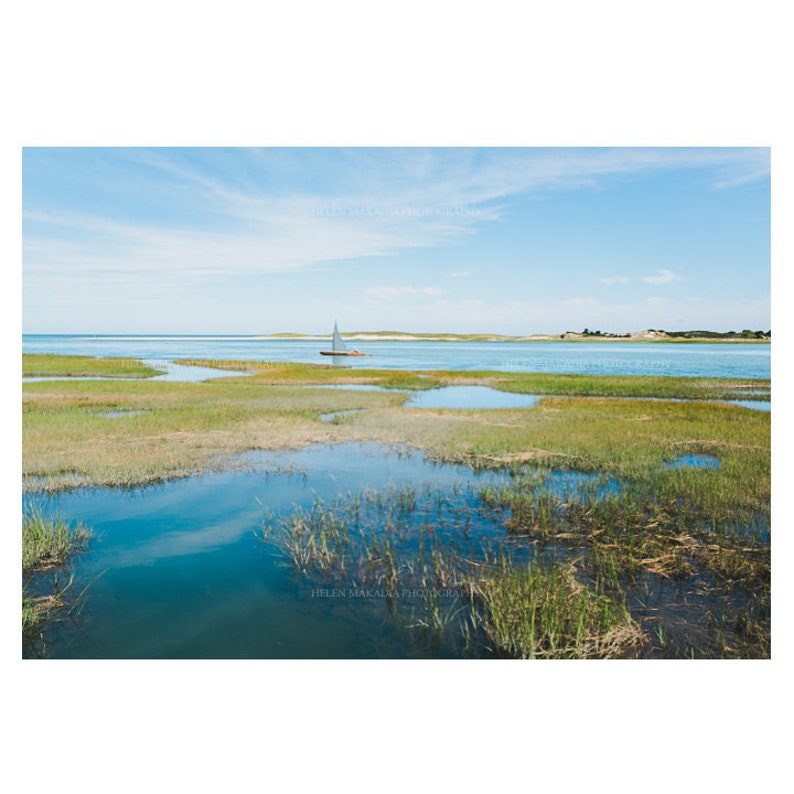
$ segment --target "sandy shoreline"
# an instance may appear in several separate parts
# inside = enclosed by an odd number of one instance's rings
[[[673,337],[655,332],[638,332],[625,336],[599,336],[570,333],[552,335],[540,334],[528,336],[510,336],[495,334],[418,334],[404,333],[384,334],[362,332],[342,334],[345,341],[382,342],[515,342],[521,343],[532,342],[631,342],[710,343],[733,343],[770,344],[770,339],[754,339],[723,337],[719,338],[707,337],[689,338]],[[322,341],[331,339],[331,335],[271,334],[253,337],[254,339],[271,340]]]

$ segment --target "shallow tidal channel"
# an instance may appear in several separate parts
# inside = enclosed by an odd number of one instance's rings
[[[82,488],[57,493],[27,492],[23,505],[89,528],[95,534],[72,566],[77,590],[89,585],[77,611],[48,625],[44,642],[25,646],[24,655],[58,658],[394,658],[450,658],[504,655],[474,630],[468,634],[470,597],[462,571],[481,570],[508,558],[511,570],[525,570],[536,561],[578,565],[594,554],[569,535],[545,536],[520,523],[527,518],[503,507],[498,493],[522,481],[541,522],[545,510],[567,512],[580,499],[607,500],[622,493],[625,484],[609,476],[562,470],[477,471],[467,466],[436,463],[405,447],[349,443],[275,452],[256,451],[240,456],[237,468],[138,488]],[[672,643],[686,650],[693,641],[704,650],[715,642],[707,620],[721,602],[699,589],[684,589],[665,572],[636,574],[628,604],[635,619],[651,627],[665,625],[642,653],[670,653]],[[678,458],[671,467],[710,470],[720,465],[717,457],[688,455]],[[618,604],[622,595],[600,602]],[[587,509],[576,514],[587,522]]]
[[[298,574],[276,544],[262,537],[264,520],[288,516],[296,509],[310,509],[317,500],[334,501],[353,493],[411,488],[418,492],[431,486],[434,494],[456,494],[456,499],[471,498],[472,488],[504,480],[507,475],[474,472],[468,467],[434,464],[420,454],[392,450],[373,444],[348,444],[274,453],[250,453],[243,457],[244,468],[131,489],[88,488],[48,495],[27,493],[25,503],[74,523],[81,522],[95,532],[87,552],[78,558],[75,572],[80,583],[92,582],[79,615],[54,623],[47,634],[47,656],[68,658],[401,658],[427,655],[423,644],[402,623],[391,620],[382,589],[342,582],[329,583]],[[505,536],[499,521],[478,516],[465,529],[470,538]],[[578,479],[560,479],[557,488],[576,487]],[[435,648],[433,655],[454,655],[454,648]],[[397,597],[421,600],[422,593],[404,593]]]

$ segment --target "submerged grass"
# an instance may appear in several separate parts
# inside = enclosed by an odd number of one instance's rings
[[[490,575],[481,577],[471,585],[482,610],[478,618],[489,641],[499,654],[515,658],[608,658],[625,655],[643,643],[644,639],[638,624],[634,622],[625,606],[584,585],[577,579],[575,565],[549,564],[534,560],[525,569],[504,565]]]
[[[620,655],[635,655],[646,639],[622,602],[583,584],[577,577],[576,566],[533,557],[515,560],[514,549],[488,542],[481,546],[454,535],[461,527],[453,517],[462,494],[450,502],[449,495],[429,492],[419,497],[409,489],[399,489],[329,505],[315,503],[311,510],[297,510],[287,518],[265,520],[264,538],[278,547],[295,571],[314,580],[318,578],[336,588],[382,588],[390,602],[390,611],[408,627],[434,633],[436,646],[444,642],[466,655],[493,655],[522,658],[607,658]],[[418,595],[419,603],[404,601],[405,594]],[[442,506],[428,512],[429,501]]]
[[[504,487],[488,486],[475,493],[464,488],[447,491],[406,487],[349,495],[333,503],[316,502],[310,510],[297,509],[287,517],[267,519],[264,537],[278,548],[295,571],[323,587],[381,587],[395,599],[391,611],[409,625],[435,633],[435,645],[444,642],[462,654],[536,658],[579,658],[713,656],[764,658],[769,655],[770,599],[770,553],[768,540],[743,534],[735,524],[707,522],[697,510],[683,504],[659,504],[626,483],[621,491],[605,497],[588,484],[561,497],[548,492],[544,474],[511,475]],[[398,596],[409,591],[422,593],[420,605],[409,611]]]

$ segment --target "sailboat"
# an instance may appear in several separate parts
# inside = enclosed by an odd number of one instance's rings
[[[335,323],[333,333],[332,351],[320,351],[320,355],[333,356],[364,356],[365,354],[357,351],[357,350],[350,351],[345,344],[340,336],[336,321]]]

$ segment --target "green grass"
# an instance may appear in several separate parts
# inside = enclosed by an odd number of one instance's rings
[[[494,572],[480,577],[472,585],[476,601],[482,611],[477,614],[490,644],[500,655],[515,658],[605,658],[629,655],[644,642],[642,632],[623,604],[583,585],[575,576],[575,567],[558,563],[550,564],[533,561],[525,568],[504,564]]]
[[[31,511],[24,517],[22,529],[22,562],[23,572],[43,571],[51,568],[63,566],[70,557],[83,549],[91,536],[91,532],[81,525],[71,527],[61,519],[48,519],[40,511]]]
[[[129,484],[149,482],[230,464],[234,453],[257,448],[270,449],[347,441],[405,443],[425,451],[434,459],[496,468],[529,465],[552,466],[602,472],[643,482],[661,497],[682,495],[706,511],[768,506],[770,495],[770,413],[707,402],[676,402],[549,396],[531,410],[463,411],[402,408],[407,396],[399,391],[355,391],[309,388],[299,380],[317,371],[323,384],[341,376],[333,367],[277,367],[254,377],[220,379],[204,383],[128,381],[65,381],[32,383],[23,385],[23,472],[33,486],[60,487],[72,484]],[[715,454],[723,463],[714,471],[663,470],[661,465],[687,453]],[[323,413],[358,410],[337,424],[319,421]],[[386,370],[380,376],[394,383],[415,375]],[[610,379],[613,387],[634,388],[632,379]],[[118,419],[105,416],[108,411],[141,411]],[[699,381],[679,388],[706,388]]]
[[[46,518],[40,511],[32,510],[23,517],[22,534],[22,562],[23,578],[22,601],[22,627],[23,641],[33,647],[43,643],[43,632],[55,613],[71,602],[79,601],[80,597],[72,598],[72,577],[64,580],[61,574],[64,568],[72,557],[84,550],[92,535],[91,531],[79,524],[71,526],[61,519]]]
[[[483,489],[478,500],[463,486],[447,491],[406,486],[343,496],[331,503],[316,501],[310,509],[296,509],[288,516],[266,518],[263,539],[281,551],[289,566],[315,586],[338,588],[382,588],[397,593],[416,588],[425,593],[420,605],[409,612],[397,597],[389,612],[407,626],[419,627],[468,655],[494,655],[521,658],[704,657],[767,658],[770,644],[770,543],[729,518],[716,522],[686,503],[661,504],[625,483],[622,492],[600,499],[591,488],[559,499],[544,489],[546,472],[522,472],[507,478],[507,487]],[[491,528],[503,522],[508,536],[490,531],[489,540],[467,541],[467,530],[484,519]],[[454,588],[457,598],[444,605],[433,590]]]
[[[271,386],[246,378],[238,382],[182,383],[136,381],[67,381],[30,383],[23,386],[23,474],[34,487],[56,488],[82,484],[131,485],[183,476],[230,463],[230,455],[250,449],[271,449],[345,440],[345,429],[356,417],[338,425],[319,421],[324,413],[357,409],[381,410],[400,405],[406,397],[398,393],[359,392],[305,388],[298,385]],[[108,418],[110,411],[135,411],[140,413]]]
[[[257,374],[199,383],[145,381],[56,381],[23,385],[23,471],[29,488],[54,489],[86,484],[133,485],[236,465],[235,454],[250,449],[296,448],[311,443],[378,442],[420,448],[432,459],[512,472],[510,487],[482,493],[484,508],[502,517],[515,542],[558,551],[565,561],[562,569],[543,559],[539,567],[503,569],[495,556],[487,572],[465,565],[444,545],[426,544],[420,558],[402,556],[395,540],[422,499],[408,492],[354,499],[348,511],[302,515],[290,540],[296,567],[332,576],[340,561],[363,582],[458,583],[469,595],[465,607],[473,637],[485,638],[496,654],[524,656],[615,655],[682,653],[763,657],[769,650],[770,567],[769,544],[751,526],[768,528],[771,472],[771,414],[705,400],[768,387],[769,381],[571,376],[524,373],[421,373],[318,365],[214,362]],[[393,390],[475,382],[508,390],[548,394],[535,408],[487,411],[405,408],[406,394]],[[599,499],[586,494],[574,502],[558,500],[542,492],[543,480],[552,469],[574,469],[620,480],[622,493]],[[674,582],[703,607],[698,626],[712,638],[707,650],[656,603],[665,582]],[[718,469],[668,469],[663,466],[683,454],[709,454],[721,459]],[[376,537],[361,545],[352,530],[368,513],[398,534]],[[447,630],[456,623],[438,604],[427,603],[415,624]],[[529,603],[535,593],[557,611],[541,617],[516,612],[511,605]],[[390,385],[387,391],[320,389],[311,386],[345,382]],[[320,416],[337,411],[356,411],[337,423],[322,422]],[[619,398],[626,397],[689,397],[693,402]],[[454,519],[464,528],[471,515],[467,507]],[[643,646],[636,645],[635,622],[643,628]],[[108,411],[140,412],[112,419]],[[715,652],[714,633],[725,639]],[[28,602],[22,614],[34,615]]]
[[[689,378],[666,376],[623,376],[533,373],[457,372],[428,372],[433,377],[450,384],[463,382],[490,385],[500,390],[517,393],[563,396],[586,396],[707,400],[740,398],[751,400],[769,399],[768,395],[752,395],[745,392],[759,390],[770,391],[770,380]]]
[[[286,362],[260,362],[233,360],[216,360],[180,359],[174,363],[192,366],[200,366],[251,373],[252,377],[246,380],[262,384],[275,385],[295,384],[300,385],[376,385],[389,389],[423,390],[442,386],[444,381],[428,378],[422,373],[396,370],[356,368],[337,365],[310,364]]]
[[[750,400],[769,400],[770,380],[693,378],[662,376],[619,376],[481,371],[409,371],[284,362],[183,359],[175,363],[251,373],[255,382],[273,384],[369,384],[398,389],[425,389],[451,385],[485,385],[507,392],[560,396],[638,397],[705,400],[740,398]],[[751,391],[764,391],[768,394],[747,394]]]
[[[103,377],[146,378],[161,374],[159,371],[145,365],[139,360],[127,358],[101,358],[86,356],[73,356],[42,354],[23,354],[22,361],[23,377]]]

